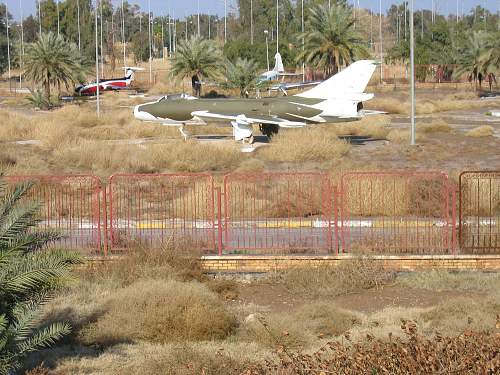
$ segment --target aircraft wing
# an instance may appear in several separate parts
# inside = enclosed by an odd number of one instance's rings
[[[307,82],[291,83],[287,83],[277,84],[270,87],[270,90],[287,90],[317,85],[321,83],[321,81],[316,81],[314,82]]]
[[[204,121],[216,120],[239,121],[239,122],[243,121],[249,124],[272,124],[277,125],[281,127],[302,127],[306,125],[306,122],[299,122],[291,121],[284,119],[276,117],[266,116],[256,116],[248,117],[243,114],[224,114],[207,111],[193,111],[191,115]]]

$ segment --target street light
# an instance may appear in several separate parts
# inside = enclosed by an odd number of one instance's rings
[[[268,38],[268,34],[269,34],[268,30],[264,30],[265,37],[266,43],[266,49],[267,67],[267,71],[271,70],[270,69],[269,58],[269,51]]]

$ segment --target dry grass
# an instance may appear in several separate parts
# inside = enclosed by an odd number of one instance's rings
[[[422,134],[440,133],[444,133],[451,132],[452,128],[447,122],[440,118],[436,118],[438,119],[434,119],[429,123],[418,124],[417,128],[417,132],[424,133]]]
[[[372,138],[381,139],[385,138],[389,131],[387,128],[391,121],[390,117],[386,115],[375,115],[365,117],[358,121],[346,123],[336,124],[333,126],[335,132],[339,135],[346,135],[367,136]]]
[[[86,328],[82,333],[84,342],[91,344],[109,345],[111,343],[116,343],[140,340],[161,343],[186,340],[191,341],[222,339],[228,336],[236,326],[236,319],[227,311],[218,297],[204,286],[195,282],[188,283],[176,281],[145,280],[134,283],[115,292],[105,305],[106,312],[92,325]]]
[[[500,290],[500,274],[496,273],[470,272],[452,272],[445,270],[432,270],[399,275],[396,281],[400,285],[404,287],[425,289],[430,290],[451,290],[485,292],[496,292]]]
[[[159,344],[143,342],[119,344],[108,349],[103,352],[93,351],[83,347],[64,347],[40,353],[40,361],[44,361],[46,366],[45,371],[40,373],[35,372],[31,375],[99,374],[104,375],[113,375],[117,374],[130,375],[142,374],[155,375],[173,374],[178,375],[196,375],[200,374],[213,375],[226,375],[243,373],[245,367],[249,366],[265,359],[269,352],[251,343],[234,343],[213,341],[213,342],[190,343],[190,342]],[[54,368],[50,371],[47,367]]]
[[[492,126],[486,125],[482,125],[468,131],[465,136],[477,138],[482,137],[489,137],[493,135],[494,133],[494,129]]]
[[[438,100],[427,94],[419,95],[417,92],[416,111],[417,114],[428,114],[453,110],[478,108],[491,106],[491,102],[479,100],[476,94],[466,91],[446,95]],[[369,107],[386,112],[390,114],[396,114],[409,115],[410,111],[410,103],[405,99],[400,99],[407,97],[406,93],[397,98],[393,95],[378,96],[369,102]]]
[[[457,335],[466,330],[481,331],[493,330],[495,326],[495,318],[500,310],[500,299],[485,299],[481,300],[464,297],[454,299],[443,303],[420,314],[420,319],[423,324],[423,332],[430,335],[434,334],[437,332],[444,335]]]
[[[402,129],[393,129],[388,133],[386,138],[391,142],[398,143],[409,143],[410,139],[410,130]],[[417,142],[422,140],[423,139],[421,135],[417,131],[416,138]]]
[[[259,157],[269,162],[289,162],[298,163],[312,161],[322,161],[330,159],[337,159],[347,154],[350,148],[349,144],[343,141],[339,140],[333,132],[313,127],[311,128],[295,129],[280,132],[277,136],[273,137],[271,147],[266,147],[259,151]]]
[[[366,289],[376,288],[393,281],[395,277],[394,273],[383,268],[382,264],[368,257],[364,257],[360,256],[343,262],[335,267],[324,266],[314,268],[298,267],[283,271],[278,277],[290,291],[303,295],[314,296],[335,296],[347,294]]]

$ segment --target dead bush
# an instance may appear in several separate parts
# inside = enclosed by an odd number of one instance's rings
[[[324,129],[314,128],[304,128],[302,129],[293,129],[279,133],[273,139],[270,147],[266,147],[259,150],[259,156],[267,161],[274,162],[290,162],[297,163],[309,161],[324,161],[330,159],[337,159],[347,154],[350,148],[348,143],[338,139],[335,133]]]
[[[425,333],[432,334],[436,332],[447,335],[455,335],[465,330],[483,331],[495,326],[495,316],[500,310],[500,301],[491,299],[480,300],[465,297],[449,300],[421,314],[420,318],[425,325]]]
[[[355,325],[360,323],[361,317],[350,311],[344,310],[334,304],[326,302],[316,302],[312,303],[309,303],[298,309],[294,316],[297,321],[303,322],[304,326],[314,333],[318,337],[326,337],[337,336],[342,334],[349,330]]]
[[[84,342],[91,344],[109,345],[114,343],[141,340],[161,343],[186,340],[191,341],[222,339],[231,334],[236,326],[236,318],[226,310],[221,300],[203,285],[196,282],[185,282],[161,280],[140,280],[114,293],[106,305],[106,313],[82,332]]]
[[[333,341],[328,343],[313,354],[298,353],[283,349],[277,351],[278,361],[268,361],[258,366],[249,368],[246,374],[250,375],[273,374],[287,375],[316,373],[345,375],[364,374],[433,374],[437,373],[448,374],[454,373],[461,374],[492,374],[500,372],[500,354],[498,350],[500,346],[500,333],[479,333],[468,330],[458,336],[450,337],[437,336],[433,338],[426,338],[417,333],[417,324],[413,321],[402,320],[401,328],[407,337],[403,338],[395,337],[389,333],[389,339],[376,339],[369,333],[363,342],[351,342],[349,335],[344,335],[347,342]],[[500,327],[500,317],[497,323]]]
[[[385,269],[381,263],[371,258],[359,256],[351,259],[342,260],[337,266],[322,266],[314,268],[308,267],[301,267],[291,268],[282,272],[278,275],[278,279],[291,291],[300,294],[311,296],[334,296],[347,294],[366,289],[376,288],[391,282],[396,278],[394,272]]]
[[[417,131],[421,133],[426,134],[441,132],[451,132],[452,130],[451,126],[446,122],[442,119],[436,119],[434,120],[433,120],[429,123],[423,123],[418,125],[417,130]]]
[[[465,136],[477,138],[482,137],[488,137],[493,135],[494,133],[494,129],[492,126],[486,125],[482,125],[468,131]]]

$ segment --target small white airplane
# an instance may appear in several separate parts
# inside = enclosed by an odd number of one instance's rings
[[[278,51],[275,55],[275,65],[273,70],[267,71],[260,75],[257,82],[257,87],[262,86],[263,84],[268,82],[279,81],[280,78],[301,76],[301,73],[285,73],[284,67],[281,56]],[[287,90],[289,90],[312,86],[319,84],[322,81],[318,81],[314,82],[293,82],[295,83],[280,82],[265,88],[269,90],[280,91],[286,96],[287,95]]]
[[[145,68],[133,67],[125,67],[125,77],[121,78],[111,79],[103,79],[99,80],[99,91],[102,92],[108,90],[119,90],[126,89],[130,87],[135,78],[135,71],[141,71]],[[85,84],[79,86],[74,89],[76,93],[82,96],[87,96],[96,95],[97,91],[97,85],[96,81],[91,83]]]

